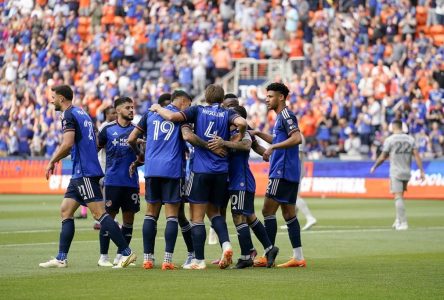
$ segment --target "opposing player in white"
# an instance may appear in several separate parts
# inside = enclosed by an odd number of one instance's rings
[[[296,203],[296,206],[297,210],[302,212],[306,219],[306,223],[305,226],[300,230],[308,230],[317,223],[316,219],[312,214],[307,204],[304,199],[300,196],[299,192],[298,190],[298,195]],[[305,146],[305,139],[303,135],[301,134],[302,139],[302,143],[299,147],[299,154],[301,169],[301,179],[299,187],[299,190],[302,182],[303,177],[305,174],[305,170],[304,166],[305,156],[304,150]],[[285,230],[287,229],[287,225],[283,225],[279,227]]]
[[[403,132],[403,126],[402,121],[398,120],[392,121],[392,128],[393,134],[385,140],[382,152],[369,172],[373,174],[377,167],[383,163],[388,157],[390,162],[390,189],[392,194],[394,194],[396,213],[396,218],[392,227],[398,230],[407,230],[408,226],[403,197],[404,192],[407,190],[407,184],[411,175],[411,166],[412,156],[414,156],[416,161],[417,167],[419,168],[421,180],[425,180],[425,176],[421,159],[413,137]]]

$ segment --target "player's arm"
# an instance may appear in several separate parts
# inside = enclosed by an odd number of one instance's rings
[[[139,136],[143,134],[143,132],[139,127],[135,127],[128,137],[128,144],[129,144],[131,148],[138,157],[144,155],[138,145],[140,144],[139,139],[140,141]]]
[[[154,104],[150,107],[150,111],[156,112],[157,113],[164,119],[168,121],[177,122],[182,122],[186,120],[186,119],[185,115],[181,112],[174,112],[162,107],[158,104]]]
[[[415,158],[416,163],[420,171],[420,176],[422,181],[426,180],[425,179],[425,173],[424,171],[422,162],[418,149],[413,149],[413,154]]]
[[[272,144],[273,136],[269,134],[264,132],[262,132],[258,130],[257,130],[250,131],[250,133],[255,136],[260,138],[266,142],[270,144]]]
[[[222,147],[214,149],[210,149],[208,144],[209,143],[203,140],[194,133],[189,125],[185,124],[181,128],[182,135],[184,140],[188,142],[195,147],[199,147],[211,150],[214,153],[219,156],[224,157],[227,155],[227,150]]]
[[[253,142],[252,140],[251,150],[252,148],[254,152],[261,156],[263,156],[263,153],[267,150],[262,146],[260,145],[256,139]]]
[[[239,116],[236,117],[235,117],[231,120],[231,124],[235,125],[237,128],[239,132],[240,138],[242,139],[245,135],[246,130],[248,125],[247,126],[247,121],[243,118]]]
[[[371,167],[370,172],[370,173],[374,173],[375,170],[389,157],[389,153],[383,151],[379,156],[373,166]]]
[[[269,148],[264,151],[263,156],[264,161],[268,161],[273,151],[277,149],[284,149],[292,147],[301,144],[302,140],[302,138],[299,130],[295,130],[297,131],[293,131],[287,139],[279,143],[273,144],[271,144]]]
[[[69,155],[73,145],[74,145],[75,139],[75,131],[73,130],[66,130],[63,134],[63,139],[61,144],[57,149],[53,156],[50,160],[46,168],[46,178],[48,181],[50,173],[51,174],[53,174],[55,166],[55,164],[59,162],[60,160]]]
[[[225,147],[242,151],[250,151],[252,143],[251,139],[249,135],[250,134],[246,134],[243,139],[239,141],[237,136],[234,136],[232,140],[230,141],[226,141],[220,137],[219,136],[215,136],[212,140],[209,141],[208,145],[211,150],[221,147]]]

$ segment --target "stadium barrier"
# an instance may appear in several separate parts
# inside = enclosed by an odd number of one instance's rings
[[[369,170],[374,162],[368,161],[321,160],[304,162],[305,175],[300,188],[301,195],[305,197],[348,198],[391,198],[389,191],[389,164],[385,163],[379,167],[375,174],[370,174]],[[63,160],[56,169],[54,175],[47,181],[45,177],[45,167],[48,162],[47,160],[24,160],[2,159],[0,163],[0,194],[63,194],[69,183],[72,165],[70,160]],[[414,164],[411,178],[405,198],[416,199],[431,199],[444,200],[444,161],[440,160],[424,161],[424,167],[427,179],[422,183],[419,179],[419,171]],[[263,196],[267,188],[269,164],[264,162],[249,162],[257,184],[256,196]],[[139,172],[142,194],[144,191],[144,184],[143,167],[140,167]]]

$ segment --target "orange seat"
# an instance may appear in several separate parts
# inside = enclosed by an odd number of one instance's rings
[[[444,45],[444,34],[437,34],[433,36],[433,41],[435,46],[439,47]]]
[[[442,25],[434,25],[430,27],[430,31],[429,31],[431,35],[440,34],[444,34],[444,26]]]

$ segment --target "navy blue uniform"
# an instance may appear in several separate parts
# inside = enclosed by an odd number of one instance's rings
[[[75,142],[71,150],[72,170],[72,177],[65,194],[65,198],[70,198],[75,200],[82,205],[86,205],[86,203],[94,201],[102,201],[103,199],[99,184],[99,180],[103,175],[97,156],[96,138],[92,121],[88,114],[80,108],[72,106],[62,113],[62,132],[75,131]]]
[[[99,148],[105,148],[106,157],[105,178],[104,182],[105,188],[105,204],[108,212],[118,212],[120,208],[124,211],[138,212],[140,210],[139,191],[139,181],[137,171],[131,178],[129,175],[129,168],[132,162],[136,160],[136,156],[128,144],[128,138],[130,134],[135,127],[132,123],[123,128],[118,122],[114,121],[106,125],[100,132],[98,137],[99,141]]]
[[[219,156],[204,148],[196,147],[194,153],[193,163],[191,169],[191,173],[185,193],[191,203],[206,203],[210,201],[217,206],[222,206],[227,198],[228,158]],[[229,127],[236,117],[240,117],[232,110],[228,110],[221,107],[219,103],[209,106],[193,106],[182,112],[186,122],[194,123],[194,131],[196,135],[204,141],[208,141],[215,136],[219,136],[225,140],[229,140],[230,134]]]
[[[254,197],[256,186],[255,180],[249,166],[249,151],[242,151],[231,149],[229,156],[229,193],[231,204],[232,213],[247,215],[252,215],[254,212]],[[247,131],[243,140],[247,140],[251,141],[251,137]],[[237,131],[233,131],[232,136],[237,134]]]
[[[167,121],[158,114],[153,112],[147,112],[139,122],[137,128],[146,134],[147,140],[145,154],[146,201],[152,203],[158,202],[169,203],[176,203],[181,201],[181,190],[182,180],[185,175],[185,152],[186,146],[181,133],[181,124]],[[174,112],[179,112],[178,108],[171,104],[164,108]]]
[[[267,187],[266,196],[282,203],[291,204],[295,204],[297,195],[298,187],[300,179],[300,172],[299,149],[298,144],[292,147],[284,149],[275,149],[272,154],[270,160],[269,182]],[[286,107],[277,115],[273,133],[273,144],[282,142],[289,138],[293,133],[299,131],[297,120],[294,114]]]

